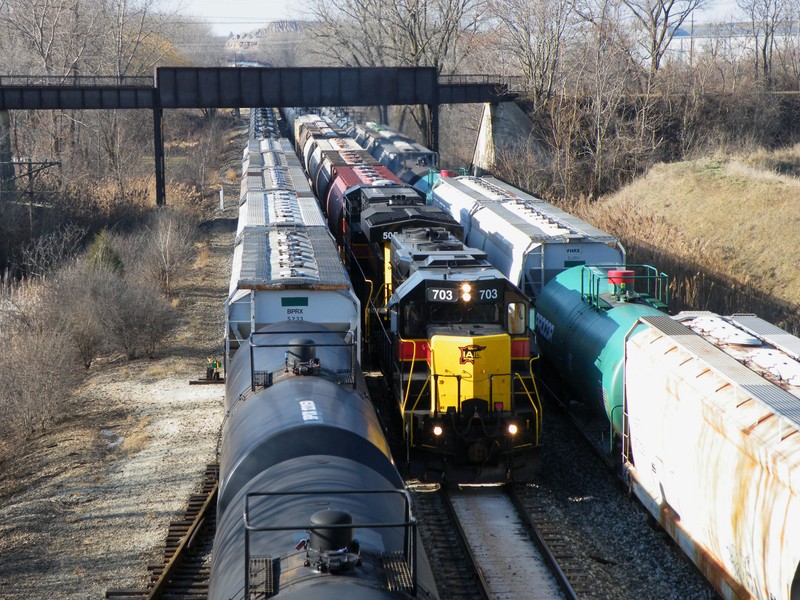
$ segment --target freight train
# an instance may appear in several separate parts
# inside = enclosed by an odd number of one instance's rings
[[[208,597],[213,600],[264,598],[294,599],[369,599],[438,598],[428,561],[419,541],[407,491],[391,457],[388,443],[367,394],[359,362],[361,309],[339,257],[335,243],[303,176],[294,179],[299,163],[286,139],[279,138],[274,111],[253,110],[250,138],[244,153],[241,204],[229,295],[226,304],[226,413],[222,434],[217,522]]]
[[[792,533],[800,530],[800,339],[753,315],[722,316],[706,312],[685,312],[668,316],[668,277],[652,267],[625,265],[624,249],[610,236],[558,214],[546,224],[571,230],[558,243],[568,252],[579,232],[592,248],[576,261],[560,259],[557,246],[530,235],[530,245],[543,244],[540,271],[525,268],[525,237],[488,254],[491,262],[520,284],[535,300],[535,332],[546,368],[561,378],[565,403],[594,443],[615,459],[632,492],[726,599],[800,600],[800,540]],[[465,240],[480,247],[476,239],[514,239],[510,231],[529,219],[519,219],[524,206],[535,210],[541,201],[490,178],[423,176],[424,170],[407,163],[396,171],[428,193],[429,201],[444,208],[465,226]],[[375,146],[391,146],[395,139],[384,127],[372,125],[370,146],[375,156],[386,154]],[[515,204],[503,206],[509,196]]]
[[[543,288],[536,305],[536,328],[543,355],[564,378],[582,403],[605,417],[610,426],[608,451],[618,450],[623,477],[640,501],[726,599],[800,600],[800,539],[791,533],[800,529],[800,339],[753,315],[722,316],[702,311],[665,314],[665,276],[652,270],[640,273],[633,269],[614,269],[580,266],[561,273]]]
[[[464,170],[438,170],[431,168],[437,164],[435,154],[406,136],[385,126],[369,122],[363,125],[349,121],[348,115],[340,114],[338,124],[355,132],[354,137],[366,151],[399,178],[413,187],[433,206],[440,208],[455,219],[463,227],[463,239],[469,246],[484,250],[490,263],[533,299],[552,277],[569,267],[584,264],[625,264],[625,251],[617,238],[543,200],[492,177],[469,177]]]
[[[541,425],[541,405],[531,373],[531,334],[528,297],[488,262],[486,252],[462,244],[463,227],[441,208],[426,205],[420,195],[359,146],[335,121],[317,114],[288,109],[285,113],[294,135],[296,152],[305,166],[334,235],[358,285],[365,310],[365,339],[373,356],[378,359],[401,409],[407,461],[413,473],[458,482],[529,480],[536,472]]]

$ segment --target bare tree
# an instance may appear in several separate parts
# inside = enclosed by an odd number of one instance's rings
[[[28,280],[17,283],[4,282],[0,296],[0,339],[4,352],[4,359],[0,363],[0,380],[4,383],[0,388],[0,432],[13,439],[26,438],[43,429],[66,410],[71,389],[78,377],[75,355],[68,339],[68,332],[63,320],[53,319],[44,300],[43,287]]]
[[[528,84],[533,104],[534,112],[539,112],[552,97],[559,78],[565,35],[568,29],[574,3],[567,0],[490,0],[490,8],[493,16],[502,25],[495,31],[502,37],[509,52],[516,60]]]
[[[23,251],[23,267],[29,277],[41,277],[57,268],[76,255],[82,244],[87,232],[85,228],[69,223],[64,223],[55,230],[32,241]]]
[[[137,281],[121,277],[111,270],[99,269],[92,279],[93,284],[92,293],[95,308],[94,317],[113,348],[123,352],[129,359],[136,358],[142,350],[151,358],[154,354],[159,344],[174,325],[174,321],[170,318],[169,306],[156,287],[144,281]]]
[[[761,79],[766,88],[771,88],[773,83],[773,58],[776,47],[776,37],[781,29],[785,27],[792,16],[797,4],[787,0],[737,0],[737,5],[747,16],[751,35],[755,45],[754,59],[753,63],[755,76]]]
[[[676,33],[697,10],[709,4],[711,0],[621,0],[640,27],[642,32],[639,45],[643,51],[647,66],[646,92],[651,91],[666,52]]]
[[[310,15],[320,24],[309,30],[309,34],[318,41],[318,52],[327,59],[348,66],[433,66],[440,73],[452,73],[470,55],[478,26],[485,9],[484,0],[400,0],[394,3],[381,0],[311,0]],[[422,106],[409,112],[425,138],[428,132],[429,117]],[[383,109],[382,120],[386,120],[387,111]]]
[[[194,244],[197,234],[196,220],[190,215],[175,209],[159,209],[151,217],[143,232],[135,234],[115,243],[115,248],[121,257],[126,271],[161,289],[167,294],[171,294],[181,269],[185,267],[194,254]]]

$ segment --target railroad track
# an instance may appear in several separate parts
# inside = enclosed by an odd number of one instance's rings
[[[571,552],[560,531],[559,524],[549,520],[546,511],[538,511],[534,500],[527,493],[520,499],[514,486],[472,487],[446,490],[435,485],[413,483],[409,485],[413,497],[422,536],[437,577],[437,583],[443,600],[509,600],[521,598],[540,600],[592,598],[591,577],[587,575],[578,553]]]
[[[210,556],[216,524],[216,505],[219,469],[219,464],[209,464],[203,476],[201,491],[190,496],[186,511],[181,517],[170,524],[161,563],[149,565],[150,581],[146,589],[112,589],[107,591],[105,596],[106,600],[152,600],[161,599],[206,600],[208,595],[208,582],[210,571]]]
[[[534,600],[551,600],[567,598],[577,598],[548,543],[528,517],[527,513],[510,486],[495,486],[491,487],[467,487],[457,490],[449,490],[447,495],[454,514],[469,544],[474,550],[476,564],[486,582],[488,597],[494,600],[512,600],[518,598]],[[551,537],[548,541],[558,541]]]
[[[486,600],[490,598],[480,571],[476,566],[468,544],[456,525],[446,497],[438,484],[425,484],[417,482],[407,482],[409,491],[412,496],[415,515],[419,524],[419,530],[434,573],[441,600]]]

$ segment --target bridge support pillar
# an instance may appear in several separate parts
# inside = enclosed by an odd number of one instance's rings
[[[165,180],[165,161],[163,141],[163,110],[159,105],[153,109],[154,127],[154,145],[155,167],[156,203],[160,208],[166,205]]]

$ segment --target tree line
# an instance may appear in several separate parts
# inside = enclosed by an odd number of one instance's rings
[[[500,169],[528,189],[553,198],[595,198],[619,188],[656,162],[677,160],[705,153],[789,144],[797,139],[796,98],[785,93],[797,91],[800,78],[800,3],[796,0],[738,0],[738,12],[732,21],[704,26],[704,37],[686,35],[713,5],[711,0],[406,0],[388,3],[378,0],[313,0],[307,34],[316,41],[316,59],[356,66],[434,66],[443,74],[473,72],[519,75],[524,79],[523,104],[535,123],[533,140],[542,151],[526,153],[516,149],[501,161]],[[425,120],[416,110],[407,112],[424,131]],[[467,137],[458,145],[469,148],[472,140]],[[443,134],[458,137],[458,128]],[[679,52],[679,38],[686,48]]]

